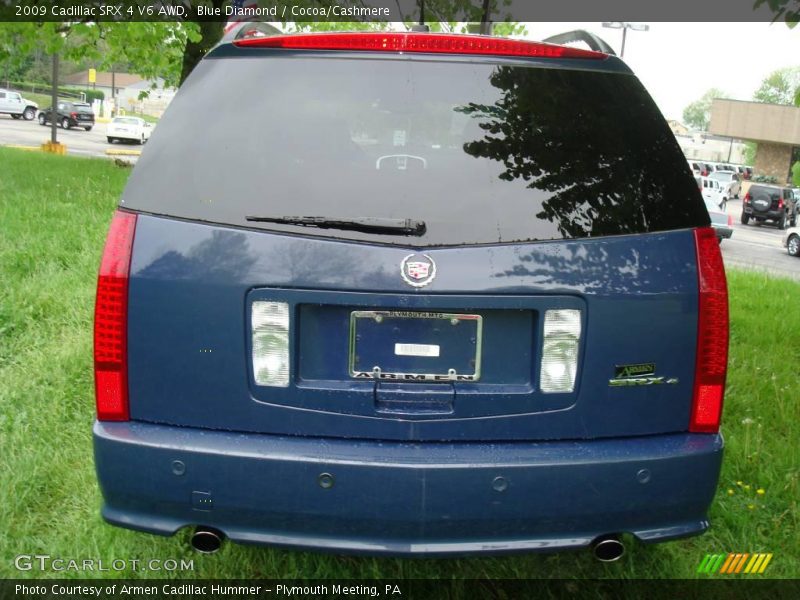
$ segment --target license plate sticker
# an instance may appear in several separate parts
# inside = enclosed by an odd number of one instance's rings
[[[395,343],[395,355],[400,356],[436,357],[440,357],[440,346],[438,345],[399,343]]]

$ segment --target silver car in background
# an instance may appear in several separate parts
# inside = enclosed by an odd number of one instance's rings
[[[713,199],[704,197],[704,202],[710,218],[712,226],[720,243],[724,239],[731,239],[733,231],[732,226],[733,224],[732,217],[719,207]]]
[[[0,114],[8,114],[14,119],[18,119],[33,120],[37,114],[38,108],[38,103],[23,98],[21,94],[12,90],[0,89]]]

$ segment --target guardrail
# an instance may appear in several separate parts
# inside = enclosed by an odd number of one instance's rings
[[[26,92],[47,95],[49,96],[52,92],[52,87],[45,83],[40,84],[29,82],[4,81],[0,83],[5,85],[6,88],[20,93],[24,95]],[[81,101],[86,101],[86,94],[65,88],[59,87],[58,92],[58,97],[66,99],[77,99]]]

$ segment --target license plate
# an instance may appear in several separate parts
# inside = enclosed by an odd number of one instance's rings
[[[482,316],[469,314],[400,311],[352,311],[350,322],[350,345],[349,368],[352,378],[403,381],[477,381],[480,377],[482,322]]]

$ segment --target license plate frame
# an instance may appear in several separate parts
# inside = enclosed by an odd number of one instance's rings
[[[348,364],[350,377],[358,379],[372,379],[385,381],[432,382],[465,381],[470,382],[479,381],[481,373],[483,316],[474,314],[439,312],[373,310],[355,310],[350,313],[350,338]],[[365,369],[359,356],[359,324],[370,320],[375,323],[385,323],[389,325],[391,320],[418,320],[417,326],[421,326],[424,321],[449,323],[449,328],[465,324],[469,331],[465,335],[474,332],[474,336],[469,336],[470,344],[474,344],[474,353],[467,354],[470,359],[469,365],[474,368],[462,368],[455,368],[451,367],[445,372],[441,369],[431,369],[429,373],[421,370],[394,369],[388,366],[384,368],[379,364],[369,369]],[[405,339],[400,339],[390,334],[385,340],[385,349],[393,348],[397,356],[413,356],[417,358],[429,358],[422,354],[409,355],[397,353],[397,346],[416,345],[436,346],[435,358],[439,359],[439,348],[445,348],[441,340],[426,340],[426,344],[410,343]],[[460,354],[464,355],[464,348],[459,348]],[[445,355],[442,360],[447,360],[451,357]]]

